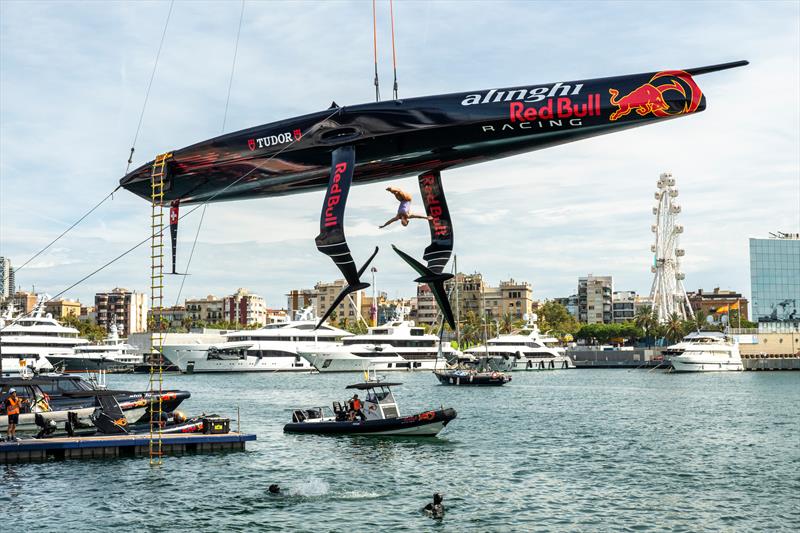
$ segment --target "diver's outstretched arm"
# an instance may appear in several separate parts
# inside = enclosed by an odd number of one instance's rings
[[[400,215],[396,215],[385,223],[383,225],[379,226],[379,229],[381,229],[397,221],[401,218]]]

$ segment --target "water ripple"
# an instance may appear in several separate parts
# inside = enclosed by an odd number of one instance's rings
[[[344,386],[360,378],[354,375],[170,375],[165,386],[192,390],[184,411],[234,414],[240,407],[242,430],[257,433],[259,441],[248,444],[248,452],[167,458],[162,468],[150,469],[146,459],[89,460],[3,466],[0,472],[0,509],[15,509],[13,531],[124,531],[139,523],[144,531],[417,531],[455,532],[516,531],[797,531],[800,527],[796,496],[800,491],[800,373],[750,373],[686,376],[612,370],[585,370],[541,373],[516,373],[510,386],[487,390],[439,386],[428,373],[395,376],[406,383],[396,391],[405,414],[443,405],[456,407],[460,417],[437,439],[341,437],[335,438],[283,434],[282,427],[293,407],[325,404],[346,398]],[[444,492],[447,515],[437,522],[419,512],[435,491]],[[124,389],[145,387],[147,379],[140,376],[113,376],[112,386]],[[281,496],[269,495],[265,489],[274,482],[283,488]]]

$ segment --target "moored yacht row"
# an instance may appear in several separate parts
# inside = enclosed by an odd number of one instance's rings
[[[292,320],[268,325],[256,330],[222,331],[198,334],[169,333],[163,349],[164,358],[184,372],[258,372],[299,371],[340,372],[433,370],[446,367],[448,362],[481,358],[492,368],[502,372],[525,370],[566,369],[576,367],[556,338],[540,333],[534,314],[520,331],[491,338],[482,345],[460,352],[399,314],[395,319],[383,325],[369,328],[367,333],[357,335],[326,324],[315,330],[317,318],[309,307]],[[72,372],[131,369],[143,363],[143,354],[151,347],[130,345],[118,336],[116,325],[112,324],[108,338],[95,345],[79,337],[76,328],[62,325],[44,310],[43,299],[31,315],[15,318],[10,308],[0,318],[0,339],[3,361],[3,374],[15,374],[21,371],[45,372],[57,369]],[[742,361],[734,338],[715,332],[699,332],[690,334],[680,342],[665,349],[664,356],[678,372],[742,370]]]
[[[111,324],[109,337],[97,344],[90,344],[88,340],[79,337],[77,328],[62,325],[49,314],[44,312],[45,297],[41,297],[30,316],[15,317],[13,307],[9,307],[0,318],[0,351],[2,351],[2,375],[9,375],[29,372],[38,373],[60,370],[71,372],[81,372],[101,370],[120,370],[129,369],[142,362],[143,356],[136,349],[119,338],[116,325]]]
[[[383,325],[369,328],[366,334],[356,334],[325,324],[315,330],[317,318],[309,307],[293,320],[268,325],[256,330],[243,330],[223,333],[218,342],[174,344],[168,340],[163,352],[166,359],[184,372],[242,372],[315,371],[324,372],[399,371],[432,371],[460,358],[488,357],[493,360],[494,366],[501,370],[530,370],[564,368],[574,368],[572,361],[557,344],[557,339],[541,335],[535,324],[535,316],[518,335],[502,335],[488,341],[486,345],[469,349],[464,355],[447,343],[398,314],[395,319]]]

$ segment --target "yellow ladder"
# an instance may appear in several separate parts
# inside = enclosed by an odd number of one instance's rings
[[[151,174],[151,313],[150,333],[151,347],[149,362],[149,382],[148,391],[150,395],[149,453],[150,465],[162,465],[162,411],[163,375],[163,345],[165,334],[163,319],[163,252],[164,210],[163,206],[165,178],[167,170],[167,162],[173,153],[166,153],[157,156],[153,163]]]

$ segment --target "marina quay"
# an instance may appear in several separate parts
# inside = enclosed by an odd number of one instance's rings
[[[0,497],[3,531],[392,532],[799,531],[797,467],[800,459],[800,6],[797,1],[578,2],[233,1],[63,2],[0,2]]]

